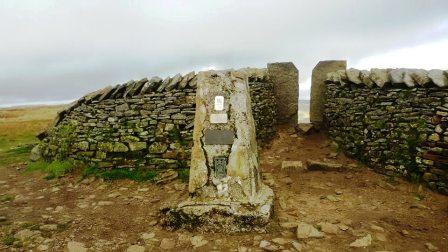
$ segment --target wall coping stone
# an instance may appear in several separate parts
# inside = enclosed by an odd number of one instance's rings
[[[340,70],[333,72],[327,74],[326,83],[331,83],[338,84],[342,86],[352,84],[360,87],[371,88],[403,87],[407,87],[411,88],[418,87],[431,87],[448,88],[448,70],[432,69],[432,70],[400,68],[394,69],[389,68],[387,69],[372,68],[371,70],[360,70],[351,68],[346,70]]]

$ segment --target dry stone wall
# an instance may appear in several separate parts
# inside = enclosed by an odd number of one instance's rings
[[[124,84],[105,88],[87,95],[72,104],[66,109],[58,114],[53,126],[44,134],[39,135],[42,140],[37,149],[46,160],[63,159],[69,159],[75,162],[80,162],[96,166],[100,168],[118,167],[139,168],[185,168],[189,167],[192,142],[193,125],[195,113],[196,76],[194,72],[183,76],[179,75],[163,80],[157,77],[128,82]],[[251,98],[253,106],[253,112],[257,129],[257,138],[260,143],[266,142],[275,135],[276,113],[276,106],[272,83],[266,78],[266,69],[243,69],[249,77]]]
[[[369,71],[353,69],[330,72],[327,79],[325,113],[329,135],[335,140],[344,151],[380,171],[389,174],[401,174],[413,179],[423,179],[432,188],[448,195],[448,73],[441,70],[433,70],[429,71],[413,69],[373,69]]]

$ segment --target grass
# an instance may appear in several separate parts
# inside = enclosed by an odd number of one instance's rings
[[[140,182],[145,181],[153,181],[158,172],[151,170],[143,171],[145,170],[125,169],[115,168],[107,170],[102,170],[95,167],[87,167],[83,173],[83,177],[95,176],[96,177],[102,178],[106,180],[111,180],[128,179],[138,181]]]
[[[3,238],[3,241],[2,241],[4,245],[9,246],[11,246],[15,243],[13,242],[20,241],[11,234],[7,234],[9,235],[5,235],[7,236]]]
[[[56,115],[57,111],[61,110],[62,106],[37,106],[35,107],[12,108],[4,109],[0,109],[0,167],[26,161],[28,158],[32,145],[38,142],[38,139],[35,137],[37,133],[48,127]]]
[[[35,171],[39,170],[44,172],[47,173],[46,179],[51,179],[58,178],[69,172],[73,170],[74,168],[73,164],[67,161],[54,161],[50,163],[43,161],[39,161],[37,162],[33,162],[28,165],[27,170],[29,172]]]
[[[189,169],[188,168],[179,170],[178,171],[179,178],[182,182],[187,183],[189,182]]]
[[[39,224],[27,222],[23,222],[25,223],[20,224],[20,227],[23,229],[35,230],[39,230]]]
[[[24,162],[28,159],[30,152],[33,146],[31,145],[24,145],[26,146],[21,146],[14,148],[8,150],[3,152],[0,152],[0,167],[16,163]]]
[[[0,195],[0,202],[5,202],[14,200],[15,196],[7,194],[3,195]]]

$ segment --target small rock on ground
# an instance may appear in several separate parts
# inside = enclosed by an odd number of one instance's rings
[[[176,245],[176,241],[173,239],[167,238],[163,238],[160,245],[160,248],[164,250],[168,250],[173,249]]]
[[[323,234],[312,225],[304,222],[299,222],[297,226],[297,229],[296,234],[298,239],[317,238],[323,238],[324,236]]]
[[[431,243],[427,242],[426,244],[425,242],[425,246],[428,250],[433,251],[438,251],[438,248]]]
[[[44,224],[46,225],[42,225],[38,228],[41,230],[46,231],[53,231],[57,230],[57,225],[55,224]]]
[[[273,241],[271,242],[273,242],[280,245],[285,245],[291,242],[290,241],[289,239],[281,238],[275,238],[271,240]]]
[[[147,240],[151,239],[155,237],[155,233],[151,232],[152,233],[143,233],[141,236],[141,237],[143,240]]]
[[[195,248],[201,247],[207,244],[209,242],[202,237],[204,236],[200,236],[200,235],[198,236],[193,236],[190,241],[191,241],[192,246]]]
[[[259,247],[263,249],[263,250],[270,251],[276,251],[280,249],[280,247],[274,244],[271,244],[269,241],[263,240],[261,241],[260,242]]]
[[[126,249],[126,252],[145,252],[145,247],[137,245],[132,245]]]
[[[39,251],[44,251],[48,250],[49,246],[44,244],[42,244],[38,246],[37,249]]]
[[[372,239],[371,235],[369,234],[367,234],[367,235],[363,237],[356,240],[350,244],[350,247],[366,247],[371,245]]]
[[[112,201],[99,201],[98,204],[98,206],[110,206],[114,204]]]
[[[330,234],[337,234],[339,230],[339,227],[337,225],[330,223],[326,222],[322,222],[317,225],[321,228],[319,229],[325,233]]]
[[[87,250],[84,245],[83,243],[77,242],[75,241],[71,241],[67,243],[67,251],[70,252],[86,252]]]
[[[295,172],[300,171],[305,171],[306,169],[306,168],[301,161],[283,161],[282,164],[281,169],[287,171]]]
[[[303,245],[296,241],[292,241],[292,243],[291,243],[294,248],[295,249],[300,252],[303,251],[304,248]]]
[[[312,160],[307,160],[307,166],[308,170],[313,171],[341,171],[343,168],[344,167],[340,164],[323,162]]]

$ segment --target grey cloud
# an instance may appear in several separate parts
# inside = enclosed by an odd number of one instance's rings
[[[0,105],[7,103],[74,99],[88,92],[108,85],[153,75],[165,76],[213,65],[221,68],[253,66],[264,66],[267,62],[280,61],[292,61],[299,67],[302,82],[309,77],[312,69],[319,60],[332,59],[347,59],[354,63],[362,58],[390,50],[419,44],[448,37],[448,0],[359,1],[355,0],[323,1],[170,1],[24,1],[7,0],[0,2],[0,30],[2,37],[0,44]]]

